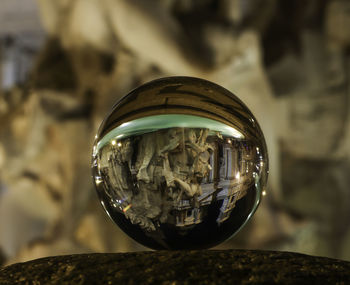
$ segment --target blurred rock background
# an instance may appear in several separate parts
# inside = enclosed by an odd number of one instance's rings
[[[350,260],[350,125],[349,121],[350,75],[350,2],[345,0],[264,0],[36,0],[1,0],[0,5],[0,263],[6,264],[51,255],[86,252],[112,252],[146,250],[129,238],[112,223],[102,209],[93,188],[90,172],[90,156],[94,133],[114,102],[138,85],[156,78],[174,75],[187,75],[205,78],[222,85],[238,95],[255,114],[266,136],[270,159],[270,173],[268,191],[254,217],[241,232],[217,248],[240,248],[286,250]]]

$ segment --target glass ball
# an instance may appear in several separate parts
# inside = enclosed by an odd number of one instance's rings
[[[266,146],[263,134],[255,118],[245,105],[233,94],[219,85],[202,79],[187,77],[168,77],[149,82],[135,89],[116,103],[99,128],[93,148],[92,168],[94,181],[100,201],[110,218],[128,235],[138,242],[153,249],[197,249],[213,247],[229,238],[245,225],[257,208],[267,183],[268,159]]]

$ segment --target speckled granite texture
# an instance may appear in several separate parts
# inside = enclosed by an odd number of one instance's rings
[[[269,284],[273,283],[288,284],[350,284],[350,262],[286,252],[235,250],[205,250],[201,251],[168,251],[102,254],[85,254],[49,257],[12,265],[0,269],[0,284],[33,284],[37,285],[44,284]]]

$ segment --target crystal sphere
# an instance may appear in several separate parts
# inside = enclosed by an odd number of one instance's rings
[[[92,168],[94,181],[100,201],[110,218],[128,235],[145,246],[155,249],[198,249],[212,247],[229,238],[245,225],[257,208],[267,182],[268,164],[267,150],[263,134],[255,118],[245,105],[232,93],[220,86],[205,80],[189,77],[168,77],[149,82],[135,89],[114,105],[111,112],[102,123],[96,136],[93,148]]]

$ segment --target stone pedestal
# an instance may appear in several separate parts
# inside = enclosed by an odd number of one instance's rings
[[[272,284],[276,283],[283,284],[350,284],[350,262],[326,258],[286,252],[247,250],[204,250],[202,251],[168,251],[146,252],[101,254],[87,254],[47,257],[23,263],[14,264],[0,269],[0,284],[127,284]]]

